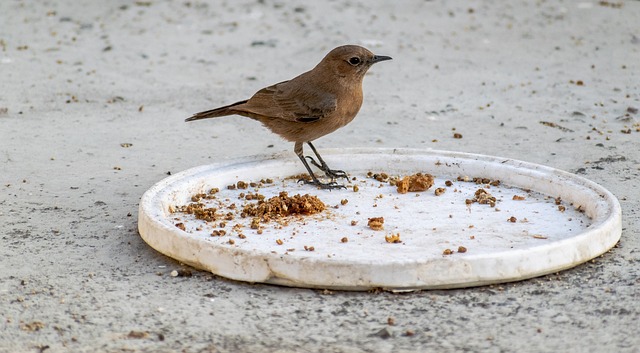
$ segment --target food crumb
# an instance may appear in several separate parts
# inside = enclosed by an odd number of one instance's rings
[[[441,194],[445,193],[446,189],[444,188],[436,188],[434,192],[435,195],[438,196],[443,195]]]
[[[276,244],[279,245],[283,245],[283,241],[280,239],[276,239]]]
[[[508,222],[514,223],[517,222],[517,218],[513,216],[512,215],[509,219],[508,217]]]
[[[347,237],[343,237],[341,240],[342,243],[347,243],[348,242],[348,238]]]
[[[198,193],[190,197],[192,202],[197,202],[201,200],[202,198],[206,197],[206,194],[202,193]]]
[[[345,205],[349,202],[348,201],[347,199],[342,199],[340,203],[344,206]]]
[[[463,246],[459,246],[457,251],[460,253],[465,253],[467,252],[467,248]]]
[[[453,254],[453,251],[452,250],[447,248],[448,249],[446,249],[443,251],[443,255],[449,255]]]
[[[360,191],[359,190],[359,189],[358,185],[354,185],[353,187],[353,191],[356,192]]]
[[[520,201],[525,200],[525,197],[524,196],[514,195],[512,199],[513,200]]]
[[[309,246],[305,245],[304,248],[305,251],[309,251],[311,252],[315,250],[316,249],[312,246]]]
[[[368,218],[368,225],[371,229],[376,230],[381,230],[383,229],[384,219],[383,217],[374,217],[372,218]]]
[[[482,188],[481,188],[476,191],[474,195],[475,197],[470,200],[468,199],[464,201],[468,205],[474,202],[476,202],[480,204],[488,204],[492,207],[495,207],[496,203],[496,198],[484,189]]]
[[[358,223],[358,221],[354,220],[352,220],[350,224],[352,225],[350,226],[356,226]]]
[[[381,173],[377,173],[373,174],[370,172],[369,171],[368,176],[380,182],[385,182],[389,180],[389,175],[383,172]]]
[[[186,231],[186,227],[185,227],[184,223],[176,223],[175,226],[183,231]]]
[[[403,179],[396,182],[397,192],[401,194],[404,194],[408,192],[419,192],[428,190],[434,183],[434,178],[431,174],[427,174],[417,173],[417,174],[406,176]]]
[[[402,242],[400,238],[400,233],[396,233],[398,234],[385,235],[385,241],[388,243],[400,243]]]
[[[257,203],[252,203],[245,205],[241,214],[258,218],[259,222],[267,222],[273,219],[291,215],[312,215],[326,210],[326,206],[318,197],[309,194],[301,195],[297,194],[290,197],[287,192],[282,191],[278,196],[272,197],[265,201],[260,201]]]
[[[193,214],[196,219],[203,220],[208,222],[216,220],[216,216],[217,208],[206,208],[204,204],[199,202],[202,197],[200,196],[206,194],[198,194],[191,197],[194,203],[184,206],[178,207],[178,211],[182,213],[189,214]]]

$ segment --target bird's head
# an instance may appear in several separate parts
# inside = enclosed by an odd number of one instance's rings
[[[316,69],[327,70],[340,77],[351,78],[357,78],[361,80],[364,75],[371,66],[378,62],[392,59],[392,57],[376,55],[367,49],[363,47],[355,45],[344,45],[331,50],[318,65]]]

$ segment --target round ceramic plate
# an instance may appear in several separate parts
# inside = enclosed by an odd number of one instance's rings
[[[158,251],[179,261],[230,279],[300,287],[357,290],[376,288],[394,291],[465,287],[521,280],[570,268],[602,254],[614,246],[621,236],[621,210],[617,199],[604,188],[586,179],[552,168],[510,159],[454,152],[396,149],[321,150],[325,161],[333,168],[348,171],[350,178],[345,189],[323,190],[298,182],[298,175],[305,170],[294,154],[231,160],[187,170],[162,180],[143,195],[139,209],[139,231],[145,242]],[[316,214],[301,214],[267,220],[246,215],[248,209],[285,191],[290,197],[309,194],[323,202],[326,208]],[[417,173],[434,175],[434,185],[426,191],[398,193],[396,181]],[[193,207],[208,211],[198,215]]]

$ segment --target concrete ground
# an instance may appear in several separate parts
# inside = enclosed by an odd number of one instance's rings
[[[631,1],[486,1],[269,1],[6,1],[0,5],[0,352],[616,352],[639,352],[640,280],[640,190],[638,183],[640,172],[640,1]],[[374,66],[365,80],[365,103],[354,123],[316,142],[317,148],[378,147],[432,148],[502,156],[543,164],[579,174],[606,187],[619,198],[624,213],[621,243],[609,252],[571,270],[522,282],[467,289],[428,291],[406,294],[335,292],[238,283],[183,266],[148,247],[137,233],[137,204],[142,193],[168,174],[225,158],[291,151],[293,147],[251,120],[233,117],[186,125],[183,120],[192,113],[243,99],[261,88],[311,69],[333,47],[349,43],[360,44],[395,60]],[[172,277],[169,272],[182,269],[185,276]],[[453,129],[464,137],[453,139]]]

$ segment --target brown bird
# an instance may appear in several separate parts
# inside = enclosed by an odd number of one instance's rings
[[[344,126],[353,120],[361,107],[363,99],[362,86],[363,76],[374,63],[391,59],[391,57],[375,55],[365,48],[354,45],[346,45],[335,48],[326,55],[319,64],[312,69],[290,80],[278,83],[260,90],[249,99],[211,110],[198,113],[187,119],[189,121],[232,115],[239,115],[257,120],[272,131],[289,141],[295,142],[294,151],[306,168],[312,180],[304,182],[326,189],[343,188],[344,186],[336,183],[335,178],[344,178],[348,180],[348,176],[344,171],[330,169],[321,157],[311,142]],[[306,159],[332,179],[329,183],[321,183],[313,172]],[[307,143],[319,161],[310,156],[303,156],[303,143]]]

